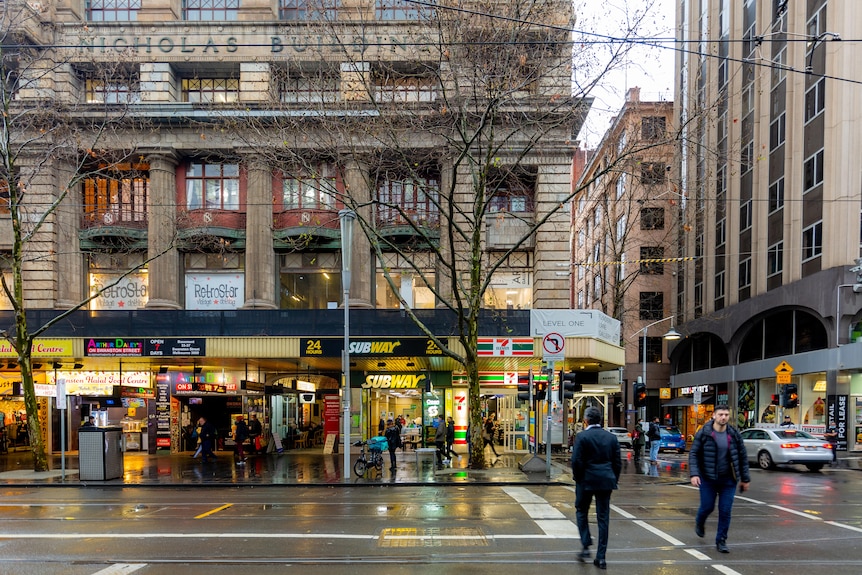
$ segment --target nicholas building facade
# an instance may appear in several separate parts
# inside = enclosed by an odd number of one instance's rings
[[[681,38],[692,50],[678,55],[677,107],[683,132],[682,181],[689,199],[684,215],[686,232],[680,234],[683,255],[693,258],[682,266],[677,284],[679,328],[687,337],[672,350],[673,387],[708,386],[707,392],[732,405],[742,426],[778,424],[785,414],[805,429],[820,431],[831,419],[839,426],[842,448],[862,448],[862,362],[860,328],[862,297],[854,263],[860,256],[861,175],[851,151],[860,147],[862,116],[859,111],[859,45],[839,41],[862,33],[862,4],[832,0],[785,1],[781,0],[679,0],[676,11]]]
[[[363,225],[355,225],[351,290],[352,332],[378,342],[355,357],[354,388],[362,386],[368,373],[424,372],[440,388],[440,412],[453,413],[458,391],[452,387],[454,366],[397,310],[407,307],[420,311],[438,335],[452,335],[451,314],[438,308],[453,292],[451,277],[439,269],[440,254],[459,253],[452,222],[470,221],[474,185],[452,116],[474,123],[490,94],[505,95],[493,118],[510,139],[493,149],[487,212],[478,218],[484,257],[505,259],[492,276],[484,307],[511,315],[528,336],[529,309],[568,307],[568,289],[556,263],[568,261],[568,214],[555,214],[519,247],[527,228],[570,194],[570,139],[585,112],[571,98],[570,36],[542,25],[522,27],[504,43],[493,15],[564,25],[572,18],[567,2],[545,2],[532,14],[520,14],[512,3],[476,2],[471,16],[400,0],[215,0],[64,0],[37,5],[6,2],[4,10],[18,14],[3,23],[16,33],[6,43],[45,55],[14,71],[13,108],[51,109],[67,128],[56,154],[34,145],[16,160],[32,209],[64,195],[27,248],[24,297],[28,310],[55,313],[83,302],[92,291],[124,277],[74,317],[82,332],[64,323],[45,335],[56,338],[53,354],[45,352],[45,384],[62,375],[83,385],[88,378],[120,382],[123,396],[152,400],[152,387],[131,392],[126,375],[169,386],[171,415],[182,425],[159,430],[159,447],[180,448],[181,428],[203,412],[229,425],[229,414],[259,411],[278,434],[289,424],[323,420],[322,392],[339,389],[342,315],[339,209],[353,207]],[[420,418],[418,394],[410,398],[356,396],[356,429],[384,413]],[[509,335],[512,327],[489,322],[480,335]],[[484,366],[504,388],[506,364]],[[8,216],[4,218],[0,249],[11,250]],[[317,392],[316,404],[300,404],[295,394]],[[7,363],[2,378],[14,380],[14,367]],[[84,398],[102,395],[96,388],[78,394]],[[516,121],[533,123],[522,135]]]

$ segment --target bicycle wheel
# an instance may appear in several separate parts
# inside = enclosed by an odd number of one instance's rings
[[[379,472],[383,469],[383,458],[382,453],[379,453],[375,455],[374,460],[374,465]]]
[[[357,476],[362,477],[365,475],[367,468],[367,462],[364,458],[360,458],[354,463],[353,470]]]

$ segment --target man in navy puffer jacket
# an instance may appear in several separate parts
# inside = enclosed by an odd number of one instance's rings
[[[737,483],[739,482],[741,492],[747,490],[750,482],[749,467],[746,450],[740,433],[728,424],[730,413],[728,406],[721,404],[715,407],[712,420],[706,423],[697,433],[693,441],[689,457],[691,485],[699,487],[701,501],[695,520],[695,532],[700,538],[705,536],[705,521],[715,508],[715,501],[717,496],[719,505],[719,516],[716,537],[716,549],[722,553],[730,552],[726,544],[731,518],[731,514]]]

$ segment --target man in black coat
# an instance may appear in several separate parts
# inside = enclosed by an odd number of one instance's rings
[[[732,507],[738,481],[741,492],[747,491],[750,482],[749,467],[745,445],[739,432],[728,424],[730,415],[729,406],[721,404],[715,406],[712,420],[706,423],[696,434],[690,450],[689,461],[691,484],[700,490],[700,505],[695,520],[695,532],[698,537],[705,537],[705,521],[715,508],[715,502],[718,497],[719,515],[715,541],[717,550],[722,553],[729,553],[726,541],[731,519]]]
[[[584,418],[586,425],[586,429],[576,435],[573,448],[572,461],[573,476],[576,483],[576,498],[575,502],[577,523],[583,548],[578,557],[582,562],[590,558],[589,546],[593,544],[587,519],[593,496],[596,501],[596,512],[598,527],[598,546],[594,565],[602,569],[606,569],[606,553],[609,535],[610,500],[612,491],[618,488],[618,480],[621,470],[621,460],[619,444],[615,436],[601,427],[603,413],[596,407],[588,407],[585,412]]]

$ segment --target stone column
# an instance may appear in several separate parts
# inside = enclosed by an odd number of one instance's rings
[[[358,221],[354,223],[353,252],[352,262],[353,266],[350,291],[351,307],[369,308],[374,307],[371,297],[372,293],[372,283],[376,269],[376,258],[372,252],[370,242]],[[370,188],[367,165],[357,161],[350,161],[345,167],[344,177],[346,189],[346,195],[352,197],[354,202],[362,206],[357,212],[357,216],[365,221],[373,224],[373,208],[370,202],[373,192]]]
[[[243,308],[257,308],[274,309],[278,307],[275,300],[275,253],[273,247],[273,203],[272,172],[266,164],[250,161],[247,165],[246,226],[245,281],[245,302]]]
[[[157,153],[148,155],[150,167],[150,186],[148,196],[148,258],[153,258],[148,265],[148,288],[149,296],[146,309],[181,309],[180,290],[183,284],[179,278],[180,264],[179,253],[177,249],[177,204],[176,174],[177,158],[171,153]]]
[[[83,212],[81,195],[81,184],[68,191],[66,196],[55,209],[55,220],[57,227],[57,255],[57,271],[58,275],[56,305],[57,309],[67,309],[78,306],[88,296],[85,288],[89,283],[83,254],[80,249],[79,232],[81,219]],[[62,192],[75,176],[75,166],[64,160],[56,165],[56,189]]]
[[[453,166],[451,158],[447,157],[441,161],[441,168],[439,182],[440,188],[439,243],[439,252],[447,262],[441,262],[438,258],[435,262],[437,278],[436,279],[439,296],[435,307],[442,308],[448,307],[443,303],[452,301],[453,293],[451,281],[453,266],[450,262],[450,244],[449,229],[452,224],[447,216],[452,195]]]

